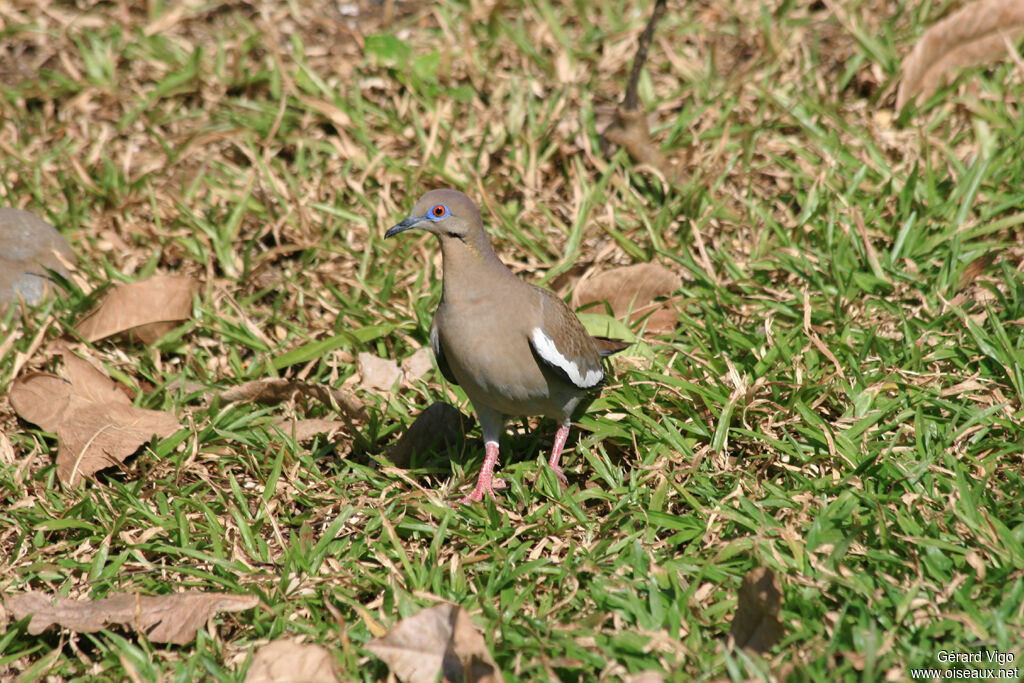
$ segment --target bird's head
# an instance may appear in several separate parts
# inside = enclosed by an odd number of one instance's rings
[[[476,243],[483,234],[481,215],[474,203],[463,193],[453,190],[442,189],[428,192],[417,201],[408,217],[388,230],[385,234],[386,239],[410,229],[421,229],[435,234],[444,242],[448,239],[456,239],[465,243],[469,242]]]

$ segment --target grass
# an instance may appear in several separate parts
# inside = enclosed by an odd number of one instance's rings
[[[388,669],[364,649],[375,622],[385,626],[443,599],[467,608],[509,680],[614,680],[649,669],[673,679],[901,680],[917,667],[940,667],[938,651],[1024,653],[1022,459],[1024,152],[1020,77],[1011,61],[973,72],[912,114],[892,115],[899,60],[945,7],[853,2],[838,11],[789,3],[674,7],[659,27],[639,93],[655,116],[654,138],[683,171],[678,189],[599,144],[650,7],[532,2],[367,5],[352,19],[331,4],[219,1],[181,6],[48,1],[5,6],[0,57],[4,203],[33,211],[57,226],[73,244],[90,287],[172,271],[201,279],[192,321],[154,348],[99,342],[91,352],[148,407],[172,410],[188,427],[74,491],[55,479],[55,437],[17,419],[6,397],[16,372],[49,367],[52,346],[96,300],[83,290],[4,315],[0,364],[0,591],[35,589],[99,598],[117,590],[164,594],[182,587],[258,594],[264,608],[220,616],[187,647],[160,646],[128,631],[29,633],[10,618],[0,639],[0,677],[27,680],[242,680],[255,647],[289,633],[330,647],[345,680],[383,680]],[[677,333],[646,340],[653,357],[620,359],[615,380],[583,418],[566,465],[572,488],[562,493],[541,466],[553,432],[551,424],[512,425],[501,472],[509,481],[501,506],[448,509],[444,499],[471,484],[483,458],[477,431],[449,451],[425,453],[406,471],[390,466],[382,454],[421,408],[443,399],[471,412],[462,393],[433,373],[391,395],[360,390],[353,355],[362,350],[399,361],[426,344],[441,273],[438,249],[426,236],[385,243],[381,237],[424,189],[452,185],[477,197],[499,254],[523,276],[566,293],[585,270],[656,259],[683,276]],[[273,425],[276,415],[331,416],[323,405],[224,405],[211,394],[247,380],[277,374],[357,388],[369,414],[351,433],[298,445]],[[784,639],[764,657],[725,647],[741,578],[762,565],[782,579]]]

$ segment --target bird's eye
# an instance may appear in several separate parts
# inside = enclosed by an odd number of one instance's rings
[[[430,211],[429,217],[437,219],[442,218],[448,214],[448,210],[446,206],[442,204],[438,204],[433,207]]]

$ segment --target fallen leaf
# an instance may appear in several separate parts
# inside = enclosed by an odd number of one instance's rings
[[[28,628],[30,634],[36,635],[55,625],[77,632],[95,632],[113,624],[122,624],[146,635],[151,642],[183,645],[193,641],[197,631],[215,612],[248,610],[260,604],[257,596],[220,593],[187,592],[156,596],[145,596],[138,594],[118,593],[99,600],[84,599],[78,600],[54,594],[31,591],[5,597],[6,608],[19,620],[31,616]]]
[[[357,367],[362,379],[363,388],[381,391],[390,391],[402,377],[402,372],[394,360],[381,358],[366,352],[360,352],[357,357]]]
[[[401,362],[401,368],[405,381],[411,384],[422,377],[433,368],[432,351],[427,347],[420,347],[418,350]]]
[[[973,260],[963,269],[958,278],[957,291],[963,290],[968,286],[974,283],[995,261],[999,255],[998,251],[994,249]]]
[[[363,420],[367,417],[362,403],[350,392],[325,385],[283,378],[269,377],[248,381],[220,392],[219,397],[226,402],[249,401],[263,405],[275,405],[301,396],[314,398],[330,406],[336,404],[348,418]]]
[[[79,321],[75,328],[85,340],[92,342],[124,332],[129,332],[146,344],[150,344],[174,329],[191,315],[193,296],[198,290],[199,284],[194,278],[159,275],[141,281],[116,285],[100,304]]]
[[[337,683],[339,679],[335,661],[329,650],[320,645],[300,643],[290,639],[279,639],[261,647],[256,651],[246,676],[244,683]]]
[[[50,373],[38,372],[30,372],[18,378],[13,384],[10,391],[10,401],[18,415],[23,419],[36,425],[48,432],[56,433],[61,423],[61,417],[65,412],[70,401],[72,390],[70,382]]]
[[[48,431],[56,433],[58,438],[57,471],[64,485],[75,486],[82,478],[123,461],[154,437],[165,438],[181,428],[178,420],[168,412],[135,407],[119,385],[76,354],[66,351],[62,355],[64,360],[63,377],[45,373],[30,373],[17,379],[11,389],[10,400],[18,415]]]
[[[664,334],[674,330],[678,321],[676,306],[678,299],[671,299],[667,301],[655,301],[656,298],[669,296],[681,287],[682,280],[676,273],[656,263],[641,263],[609,270],[599,273],[585,275],[576,286],[572,299],[572,308],[577,309],[590,304],[607,302],[618,319],[630,314],[631,322],[646,318],[647,333]]]
[[[745,576],[739,589],[737,609],[730,630],[730,636],[737,646],[762,653],[768,652],[783,634],[783,628],[778,616],[781,608],[782,596],[782,589],[780,581],[770,569],[760,567],[752,570]]]
[[[275,421],[276,426],[283,432],[300,443],[308,441],[320,434],[326,434],[331,435],[346,428],[346,423],[338,420],[312,418],[308,419]]]
[[[445,448],[455,443],[465,434],[468,426],[464,417],[459,410],[447,403],[435,402],[419,414],[407,430],[387,452],[386,456],[391,462],[400,467],[407,467],[413,455],[437,448]]]
[[[901,64],[901,80],[896,99],[896,111],[900,110],[919,95],[927,97],[953,76],[958,69],[976,65],[1010,54],[1013,41],[1024,33],[1024,3],[1019,0],[980,0],[964,6],[927,30]]]
[[[397,678],[405,683],[434,683],[440,674],[446,681],[474,681],[482,683],[501,683],[503,678],[488,650],[484,638],[472,623],[468,615],[462,608],[455,605],[443,604],[425,609],[401,621],[386,635],[367,644],[367,649],[385,661]]]

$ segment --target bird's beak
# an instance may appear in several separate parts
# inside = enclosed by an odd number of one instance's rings
[[[416,228],[423,219],[420,217],[416,217],[410,216],[386,231],[384,238],[389,238],[410,229]]]

